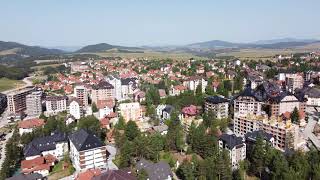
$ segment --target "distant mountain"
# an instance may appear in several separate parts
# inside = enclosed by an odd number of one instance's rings
[[[261,48],[272,49],[293,48],[303,46],[315,43],[320,42],[320,41],[313,39],[300,39],[302,40],[291,38],[284,38],[284,39],[264,40],[258,41],[251,43],[236,43],[218,40],[209,41],[190,44],[185,46],[186,47],[191,48],[202,49],[206,49],[237,48]]]
[[[22,44],[14,42],[8,42],[0,41],[0,56],[12,55],[29,56],[36,56],[47,55],[60,54],[64,53],[64,51],[57,49],[53,49],[45,48],[38,46],[29,46]]]
[[[187,45],[186,46],[190,48],[232,48],[241,46],[241,43],[234,43],[225,41],[217,40],[211,40],[213,41],[209,41],[203,42],[195,43]]]
[[[282,39],[277,39],[265,40],[261,40],[250,43],[253,44],[268,44],[283,43],[299,42],[310,43],[312,43],[318,41],[317,39],[305,39],[289,38],[280,38]]]
[[[76,53],[90,53],[105,52],[111,50],[116,49],[120,51],[140,50],[144,50],[142,48],[132,47],[118,46],[105,43],[99,43],[101,44],[89,45],[84,47],[76,51]]]

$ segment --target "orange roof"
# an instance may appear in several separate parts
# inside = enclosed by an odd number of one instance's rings
[[[283,113],[283,115],[286,119],[290,119],[291,117],[291,113],[287,111],[288,112]]]
[[[185,86],[181,85],[177,85],[173,87],[175,88],[174,89],[182,91],[182,90],[186,90],[187,88]]]
[[[25,160],[21,161],[21,168],[24,169],[29,169],[33,168],[42,164],[44,164],[45,160],[44,157],[39,157],[29,160]]]
[[[52,163],[57,161],[57,158],[54,156],[50,154],[49,154],[45,156],[44,156],[46,163]]]
[[[18,124],[18,127],[21,128],[27,129],[32,128],[43,126],[45,123],[46,122],[42,119],[36,118],[32,119],[30,119],[22,121],[21,120]]]
[[[104,118],[100,120],[100,125],[102,128],[106,128],[109,124],[110,123],[108,118]]]
[[[114,100],[112,99],[108,99],[110,100],[98,100],[97,103],[97,107],[98,109],[102,109],[106,107],[106,106],[110,108],[113,108],[114,106]]]
[[[78,180],[87,180],[92,179],[92,178],[101,174],[101,170],[99,169],[88,169],[87,171],[80,173],[79,174],[77,178],[75,179]]]

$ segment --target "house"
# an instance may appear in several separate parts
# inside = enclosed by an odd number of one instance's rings
[[[146,93],[140,90],[139,90],[135,92],[134,91],[133,98],[135,102],[139,102],[142,103],[140,102],[145,101],[145,97]]]
[[[93,177],[92,180],[137,180],[137,179],[133,174],[132,172],[122,169],[118,169],[120,170],[109,170],[105,172],[101,173],[102,174]]]
[[[159,92],[160,99],[162,99],[166,97],[167,95],[165,89],[160,89],[158,90]]]
[[[74,117],[74,118],[78,120],[79,119],[84,115],[83,107],[81,101],[79,99],[75,98],[70,98],[68,101],[68,113]]]
[[[73,164],[73,165],[77,171],[84,171],[88,169],[97,168],[106,168],[107,166],[107,158],[109,155],[105,145],[97,136],[90,132],[80,129],[69,136],[69,140],[70,148],[69,152],[70,158]]]
[[[238,169],[239,165],[239,162],[244,160],[246,157],[246,145],[243,138],[241,137],[237,137],[236,135],[222,134],[219,139],[219,148],[220,150],[224,149],[228,151],[229,153],[230,158],[232,167],[232,169]]]
[[[168,131],[168,126],[164,124],[162,125],[154,126],[153,125],[152,130],[162,135],[166,135]]]
[[[192,91],[196,91],[197,87],[200,86],[201,88],[201,92],[204,93],[206,88],[208,84],[208,82],[204,79],[201,77],[189,77],[188,79],[183,82],[183,85],[188,89]]]
[[[161,161],[157,163],[153,163],[144,159],[142,159],[136,163],[136,167],[138,172],[143,169],[147,172],[148,176],[148,179],[153,180],[171,180],[173,176],[171,170],[171,169],[168,163],[164,161]]]
[[[53,135],[33,139],[30,143],[26,145],[23,151],[24,156],[26,160],[28,160],[36,158],[42,156],[51,155],[60,160],[64,157],[63,156],[68,150],[67,136],[65,133],[57,132],[56,132],[52,134]]]
[[[74,122],[76,122],[75,116],[74,118],[72,115],[67,115],[64,120],[65,120],[65,124],[68,125]]]
[[[22,135],[25,133],[30,133],[36,128],[44,126],[45,122],[43,119],[35,118],[34,119],[30,119],[22,121],[21,120],[18,124],[19,131],[19,134]]]
[[[25,174],[36,173],[38,173],[45,177],[46,176],[48,176],[50,171],[51,171],[51,167],[55,165],[56,159],[51,155],[47,155],[44,157],[39,157],[29,160],[22,160],[21,163],[21,172]]]
[[[92,168],[94,169],[89,169],[83,172],[79,173],[75,179],[76,180],[90,180],[95,177],[100,175],[101,174],[101,170],[100,169],[96,169]]]
[[[162,117],[161,115],[162,118],[160,119],[166,120],[171,118],[171,114],[173,113],[174,109],[174,107],[170,105],[166,105],[162,112]]]
[[[219,96],[210,96],[205,99],[205,111],[206,113],[213,112],[213,113],[217,119],[227,118],[229,115],[229,100],[223,97]]]
[[[170,89],[169,94],[171,96],[177,96],[184,92],[184,91],[188,89],[186,87],[182,85],[178,85],[174,86],[172,85]]]
[[[193,117],[194,117],[198,114],[198,110],[196,106],[192,105],[188,106],[183,108],[182,109],[181,111],[184,118]]]

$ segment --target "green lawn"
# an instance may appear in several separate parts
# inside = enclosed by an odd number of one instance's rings
[[[0,92],[2,92],[8,90],[24,85],[24,82],[19,80],[13,80],[5,78],[0,78]]]

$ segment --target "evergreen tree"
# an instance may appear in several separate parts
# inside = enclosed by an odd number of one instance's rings
[[[148,174],[144,169],[140,169],[142,170],[139,170],[137,177],[138,180],[147,180],[148,178]]]
[[[183,180],[194,180],[195,178],[195,174],[194,169],[192,163],[191,163],[187,161],[183,161],[182,163],[177,170],[177,172],[176,173],[179,178]]]
[[[261,179],[261,175],[264,168],[264,161],[265,149],[264,151],[265,145],[262,138],[260,137],[258,137],[253,147],[253,149],[250,157],[251,165],[250,169],[251,173],[256,174],[258,174]]]
[[[116,129],[120,130],[124,130],[126,128],[126,124],[124,119],[123,116],[120,115],[119,119],[116,125],[115,126]]]
[[[132,140],[140,135],[140,130],[138,128],[137,124],[135,122],[130,120],[129,122],[128,120],[128,122],[125,129],[125,134],[129,141],[133,141]]]
[[[291,114],[291,118],[290,116],[292,123],[298,124],[299,122],[299,113],[297,108],[296,106]]]
[[[95,103],[93,101],[92,106],[92,111],[94,112],[98,112],[98,109]]]
[[[134,151],[133,147],[133,143],[129,141],[125,141],[125,142],[121,148],[120,151],[120,163],[119,165],[121,168],[128,167],[132,164],[132,160]]]

